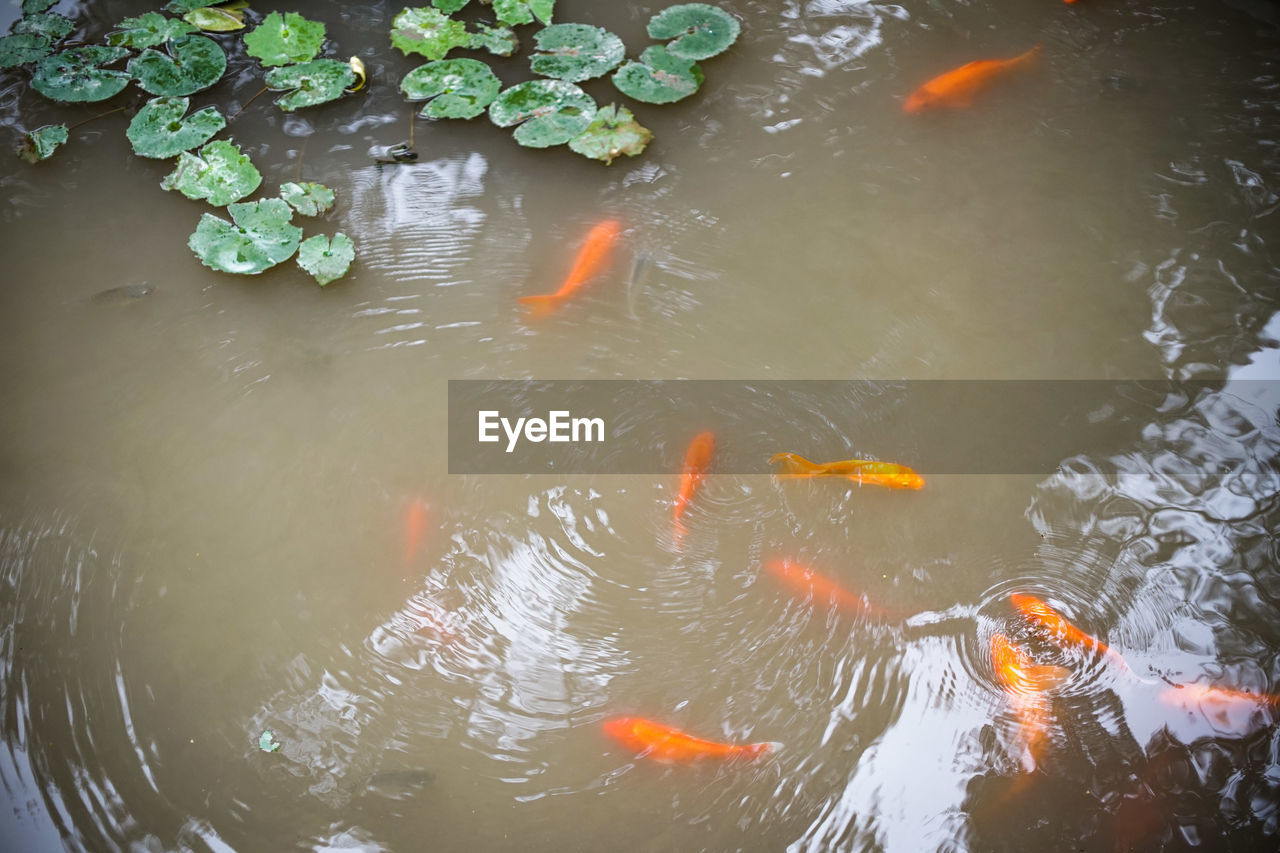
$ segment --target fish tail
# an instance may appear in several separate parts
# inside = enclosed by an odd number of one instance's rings
[[[555,294],[539,294],[519,297],[518,301],[529,309],[530,316],[534,318],[541,318],[549,315],[558,307],[559,299]]]
[[[783,464],[783,469],[781,473],[790,474],[803,474],[812,471],[815,466],[812,462],[794,453],[779,453],[770,457],[769,465]]]
[[[783,744],[779,742],[766,741],[752,744],[743,747],[743,754],[749,758],[756,758],[779,750],[783,748]]]
[[[1038,43],[1029,50],[1017,58],[1023,62],[1030,63],[1035,61],[1041,52],[1043,47],[1043,43]]]

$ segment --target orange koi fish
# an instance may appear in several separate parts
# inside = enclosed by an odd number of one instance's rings
[[[841,610],[859,613],[873,613],[877,610],[859,596],[830,579],[823,576],[806,567],[785,558],[768,561],[765,568],[780,581],[807,596],[811,596],[814,602],[820,604],[830,604]]]
[[[971,106],[974,96],[992,82],[1008,73],[1030,64],[1042,48],[1039,44],[1030,50],[1014,58],[1005,60],[981,60],[967,63],[930,80],[913,92],[904,103],[904,112],[915,114],[929,108],[966,108]]]
[[[998,681],[1010,694],[1033,695],[1055,687],[1064,682],[1069,673],[1065,667],[1035,663],[1024,649],[1010,641],[1004,634],[996,633],[991,637],[990,646],[992,664]]]
[[[592,228],[577,256],[569,274],[557,291],[553,293],[520,297],[519,302],[530,307],[533,316],[544,316],[551,313],[563,302],[572,296],[590,280],[606,268],[611,251],[621,231],[621,224],[615,220],[606,220]]]
[[[1207,712],[1251,711],[1267,706],[1280,709],[1280,696],[1243,691],[1206,685],[1198,683],[1169,686],[1160,692],[1159,698],[1166,703],[1188,710],[1198,709]]]
[[[1107,646],[1096,638],[1084,632],[1072,624],[1045,602],[1033,596],[1019,593],[1010,593],[1010,601],[1022,617],[1029,623],[1052,634],[1054,640],[1061,646],[1069,644],[1103,655],[1109,660],[1129,670],[1128,664],[1120,654]]]
[[[894,489],[906,489],[917,490],[923,487],[924,481],[920,475],[906,466],[870,460],[844,460],[825,463],[814,463],[794,453],[778,453],[769,458],[769,464],[783,464],[783,476],[806,477],[843,476],[861,484],[876,485]]]
[[[420,550],[426,533],[429,517],[429,506],[421,499],[414,499],[405,511],[404,522],[405,564],[411,563]]]
[[[773,742],[762,742],[744,745],[725,744],[701,739],[664,724],[641,718],[621,717],[607,720],[603,724],[605,732],[641,755],[663,763],[685,763],[707,758],[726,760],[737,759],[753,759],[779,748],[781,744]]]
[[[681,547],[684,537],[688,532],[682,521],[682,517],[692,500],[693,495],[704,477],[714,452],[714,433],[705,431],[696,436],[690,444],[685,457],[680,486],[673,509],[673,525],[676,548]]]

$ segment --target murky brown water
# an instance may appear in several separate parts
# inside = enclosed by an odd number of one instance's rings
[[[1051,477],[938,476],[918,494],[722,475],[707,480],[690,511],[690,540],[676,552],[668,535],[677,477],[451,477],[446,474],[445,381],[492,378],[1280,378],[1276,209],[1280,208],[1280,38],[1275,4],[1062,2],[725,2],[745,31],[732,52],[707,62],[704,91],[680,105],[636,109],[658,138],[642,157],[605,168],[563,151],[524,151],[486,122],[416,124],[417,166],[375,167],[368,152],[407,138],[409,110],[395,88],[412,63],[385,43],[394,5],[296,3],[374,75],[367,95],[286,117],[260,99],[231,126],[273,187],[297,176],[334,186],[339,202],[324,227],[353,235],[361,251],[352,275],[322,291],[290,264],[246,281],[205,270],[184,245],[204,206],[158,189],[169,166],[132,157],[119,115],[83,126],[48,164],[0,166],[5,282],[0,289],[0,690],[5,741],[0,835],[7,849],[884,850],[1274,849],[1280,834],[1280,709],[1262,702],[1166,702],[1169,681],[1280,695],[1280,433],[1274,387],[1235,383],[1162,406],[1116,400],[1138,426],[1123,444],[1085,448]],[[1072,675],[1039,705],[1039,742],[992,671],[988,642],[1000,631],[1031,642],[1007,601],[1010,590],[1034,592],[1121,653],[1132,671],[1039,647]],[[782,742],[776,755],[754,763],[657,765],[605,736],[603,719],[648,716],[714,740]],[[1039,42],[1044,61],[958,114],[904,116],[902,99],[925,80],[971,59],[1012,57]],[[548,323],[525,323],[515,297],[555,287],[587,229],[609,216],[627,228],[613,270]],[[867,618],[798,597],[765,570],[780,555],[802,559],[899,616]],[[605,25],[638,46],[654,5],[559,1],[556,19]],[[50,106],[7,73],[0,103],[10,131],[95,112]],[[244,100],[259,87],[256,65],[241,55],[208,103]],[[94,36],[149,4],[99,3],[77,16]],[[406,554],[405,512],[418,500],[429,507],[422,541]],[[633,257],[653,260],[629,307],[625,287]],[[153,290],[92,299],[100,290],[144,284]],[[262,730],[275,732],[280,752],[258,750]]]

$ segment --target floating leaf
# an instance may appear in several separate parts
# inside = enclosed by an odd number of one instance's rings
[[[16,22],[12,29],[15,34],[32,34],[44,36],[54,41],[63,38],[75,30],[75,25],[72,20],[56,13],[37,13],[28,15]]]
[[[69,49],[42,59],[36,64],[31,86],[50,99],[66,102],[93,102],[112,97],[126,87],[131,77],[125,71],[107,70],[99,67],[129,55],[129,51],[121,47],[89,46]]]
[[[58,124],[39,128],[26,134],[21,145],[17,150],[17,155],[29,163],[33,164],[46,159],[53,154],[56,149],[68,141],[68,129],[66,125]]]
[[[106,39],[109,45],[139,48],[152,47],[193,32],[195,28],[182,20],[166,17],[157,12],[152,11],[137,17],[127,18],[117,24],[117,31],[108,34]]]
[[[180,156],[176,169],[162,181],[161,187],[166,190],[176,189],[192,200],[207,199],[210,204],[220,207],[239,200],[255,190],[261,183],[261,174],[235,144],[221,139],[206,144],[196,155],[184,151]]]
[[[468,119],[480,115],[493,102],[501,88],[501,83],[489,66],[479,60],[458,58],[427,63],[409,72],[402,81],[401,89],[409,100],[429,100],[421,112],[423,117]]]
[[[244,10],[249,7],[247,2],[235,2],[222,6],[201,6],[190,10],[185,13],[182,19],[201,30],[212,32],[231,32],[245,28],[244,17]]]
[[[208,0],[171,0],[162,7],[166,11],[176,14],[185,13],[200,8],[219,5],[217,1],[211,2]]]
[[[321,184],[313,182],[301,183],[287,182],[281,185],[280,197],[301,215],[310,216],[315,216],[330,209],[334,203],[335,195],[333,190]]]
[[[52,47],[50,38],[34,34],[28,33],[0,37],[0,69],[6,69],[38,60],[50,55]]]
[[[311,274],[320,286],[324,286],[346,274],[355,255],[354,241],[341,232],[336,232],[331,241],[323,235],[315,235],[302,242],[298,251],[297,263],[305,271]]]
[[[600,160],[607,164],[620,155],[634,156],[642,152],[653,137],[652,132],[638,123],[629,109],[611,104],[599,109],[590,125],[580,134],[569,141],[568,145],[570,149],[587,157]]]
[[[517,143],[529,147],[542,148],[564,143],[586,130],[596,113],[596,106],[591,97],[575,84],[554,80],[534,80],[518,84],[501,93],[489,108],[490,119],[501,128],[521,124],[513,133]]]
[[[204,143],[226,126],[226,120],[214,106],[205,107],[183,120],[189,105],[189,99],[185,97],[160,97],[151,100],[141,108],[131,121],[126,134],[136,154],[144,157],[162,159],[174,157]]]
[[[266,752],[274,752],[280,750],[281,744],[274,739],[273,733],[269,730],[264,730],[259,739],[258,744],[259,749]]]
[[[636,100],[657,104],[676,102],[695,93],[705,78],[701,69],[691,60],[671,56],[662,45],[652,45],[644,51],[639,62],[628,61],[610,78],[618,90]]]
[[[345,90],[355,82],[356,76],[349,63],[331,59],[322,59],[273,69],[265,75],[265,83],[272,90],[293,90],[276,100],[276,104],[286,112],[331,101],[341,96]]]
[[[619,37],[601,28],[580,24],[555,24],[542,29],[535,36],[536,49],[541,52],[531,56],[531,67],[535,73],[571,82],[578,82],[601,76],[618,66],[625,57],[625,46]]]
[[[466,6],[469,0],[431,0],[433,6],[446,15],[450,15],[455,12]]]
[[[309,61],[314,58],[323,45],[325,34],[325,24],[311,21],[296,13],[290,12],[283,16],[278,12],[271,12],[260,25],[243,37],[248,55],[258,58],[263,66],[278,66]]]
[[[128,69],[142,89],[153,95],[176,96],[189,95],[209,87],[220,80],[226,69],[226,56],[218,44],[203,35],[187,35],[166,43],[168,54],[149,48],[129,61]]]
[[[349,59],[348,64],[357,81],[355,84],[347,89],[348,92],[354,92],[360,90],[365,85],[367,77],[364,63],[359,57],[353,56]]]
[[[437,9],[431,8],[404,8],[394,19],[390,37],[392,45],[406,54],[416,53],[430,60],[441,60],[452,49],[468,46],[472,38],[467,32],[465,24],[451,19]]]
[[[501,22],[508,25],[513,25],[532,23],[535,17],[539,22],[545,25],[551,24],[555,0],[492,0],[495,17]]]
[[[44,12],[55,4],[58,0],[23,0],[22,5],[22,11],[23,15],[30,15]]]
[[[196,230],[189,238],[188,245],[204,265],[219,271],[238,274],[257,274],[291,257],[298,248],[303,230],[291,224],[292,209],[278,197],[251,202],[231,204],[228,208],[235,225],[209,213],[204,213]]]
[[[693,60],[707,59],[724,51],[736,40],[740,32],[740,24],[733,16],[719,8],[701,3],[692,3],[669,7],[650,19],[647,29],[649,35],[656,39],[674,39],[665,46],[670,56]]]
[[[483,49],[494,55],[506,57],[515,53],[519,46],[519,41],[514,31],[508,27],[495,27],[481,22],[476,24],[477,29],[471,33],[469,40],[466,46],[473,49]]]

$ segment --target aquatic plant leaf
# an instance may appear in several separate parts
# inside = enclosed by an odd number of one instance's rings
[[[601,28],[582,24],[556,24],[544,28],[535,35],[536,52],[531,58],[531,67],[535,73],[570,82],[578,82],[601,76],[617,67],[625,57],[625,46],[619,37]]]
[[[62,102],[94,102],[111,97],[123,90],[130,80],[130,75],[124,71],[110,70],[99,67],[129,55],[129,51],[121,47],[87,46],[69,49],[40,59],[33,72],[32,87],[46,97]]]
[[[474,49],[483,49],[494,55],[505,57],[510,56],[518,50],[519,41],[514,31],[508,27],[496,27],[480,22],[475,25],[477,29],[471,33],[466,47]]]
[[[190,103],[187,97],[158,97],[147,102],[132,119],[126,133],[135,153],[144,157],[160,159],[170,158],[203,144],[226,126],[226,120],[213,105],[206,107],[183,119]]]
[[[116,25],[118,29],[105,37],[109,45],[139,48],[152,47],[193,32],[195,28],[182,20],[166,17],[157,12],[152,11],[139,16],[125,19]]]
[[[639,62],[629,60],[610,78],[617,89],[635,100],[657,104],[676,102],[695,93],[705,78],[701,70],[692,60],[671,56],[662,45],[652,45],[643,52]]]
[[[450,15],[464,7],[468,4],[469,0],[431,0],[432,5],[446,15]]]
[[[532,23],[535,18],[542,24],[547,25],[551,24],[555,0],[491,0],[495,16],[500,22],[509,25],[515,25]]]
[[[331,101],[341,96],[346,89],[355,83],[356,77],[349,63],[331,59],[321,59],[273,69],[267,72],[264,79],[267,86],[274,91],[292,90],[276,100],[276,104],[286,112]]]
[[[128,71],[138,82],[139,86],[150,94],[166,96],[185,96],[203,90],[220,80],[226,69],[226,55],[218,44],[204,35],[186,35],[167,43],[167,54],[150,47],[129,61]]]
[[[24,135],[22,143],[16,150],[17,155],[28,162],[33,164],[46,159],[52,155],[56,149],[68,141],[68,129],[66,125],[58,124],[41,127]]]
[[[409,100],[429,100],[420,113],[423,117],[468,119],[480,115],[493,102],[501,88],[500,80],[485,63],[474,59],[456,58],[427,63],[409,72],[402,81],[401,89]]]
[[[556,80],[534,80],[518,84],[502,92],[489,108],[490,119],[501,128],[519,124],[513,135],[519,144],[529,147],[542,148],[565,143],[582,132],[589,126],[597,111],[596,105],[590,96],[575,84]]]
[[[162,7],[166,11],[176,14],[185,13],[199,8],[222,5],[216,0],[171,0]]]
[[[315,216],[328,210],[333,206],[335,199],[335,194],[333,190],[321,184],[314,182],[299,183],[291,182],[286,182],[281,185],[280,196],[298,213],[305,216]]]
[[[162,181],[161,187],[166,190],[176,189],[192,200],[206,199],[214,206],[224,206],[245,197],[260,185],[262,178],[259,172],[235,144],[224,140],[216,140],[207,144],[196,154],[183,152],[174,171]]]
[[[278,12],[271,12],[259,26],[244,36],[244,41],[248,55],[258,58],[263,66],[278,66],[309,61],[314,58],[321,48],[325,37],[325,24],[311,21],[292,11],[283,16]]]
[[[231,204],[228,209],[235,225],[209,213],[204,213],[196,230],[189,238],[188,245],[204,265],[219,271],[238,274],[257,274],[291,257],[298,248],[303,230],[291,224],[292,209],[279,197],[250,202]]]
[[[740,25],[737,19],[718,7],[700,3],[691,3],[669,7],[650,19],[647,29],[649,35],[656,39],[674,39],[665,46],[671,56],[692,60],[702,60],[718,55],[735,42],[740,33]]]
[[[5,69],[21,65],[41,59],[49,55],[52,49],[52,43],[49,38],[35,34],[28,33],[0,37],[0,69]]]
[[[28,15],[16,22],[12,29],[15,34],[31,34],[40,35],[55,41],[63,38],[75,30],[75,23],[70,19],[56,13],[37,13]]]
[[[464,23],[450,19],[442,12],[433,8],[404,8],[394,19],[390,36],[392,45],[406,54],[416,53],[430,60],[442,60],[451,49],[469,46],[472,37],[467,31]]]
[[[58,0],[23,0],[21,8],[23,16],[44,12],[55,4]]]
[[[634,156],[642,152],[653,137],[652,132],[638,123],[629,109],[611,104],[599,109],[590,125],[580,134],[569,141],[568,145],[570,149],[589,158],[598,159],[608,164],[621,155]]]
[[[324,286],[346,274],[355,255],[355,247],[353,241],[341,232],[336,232],[331,241],[325,235],[315,235],[302,242],[299,248],[296,262],[305,271],[311,274],[320,286]]]
[[[349,59],[348,64],[353,74],[356,78],[356,83],[350,87],[345,91],[352,92],[358,91],[365,85],[367,78],[365,66],[362,60],[358,56],[353,56]]]
[[[275,740],[274,735],[270,730],[264,730],[259,739],[258,744],[259,749],[266,752],[274,752],[279,750],[281,746],[279,742]]]
[[[249,7],[247,2],[236,2],[221,6],[213,6],[205,5],[187,11],[183,16],[183,20],[203,31],[216,32],[231,32],[245,28],[244,17],[244,10]]]

